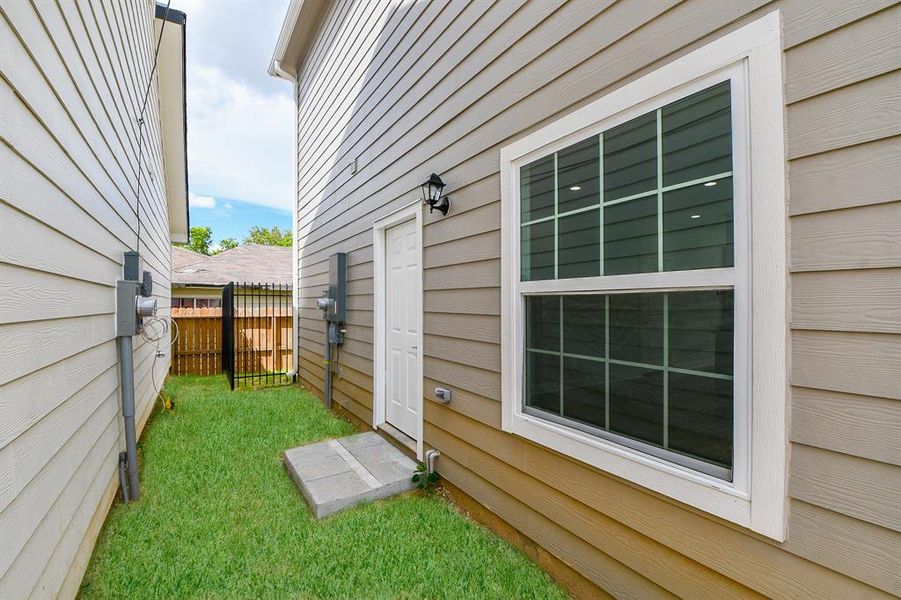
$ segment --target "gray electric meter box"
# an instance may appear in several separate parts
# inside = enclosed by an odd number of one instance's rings
[[[123,279],[117,281],[116,296],[116,322],[117,336],[131,336],[140,332],[143,325],[143,319],[155,316],[157,309],[156,299],[152,297],[153,282],[150,271],[142,271],[142,263],[139,253],[134,251],[127,251],[124,255]]]
[[[347,254],[343,252],[331,254],[329,261],[329,278],[328,297],[333,300],[326,313],[326,320],[338,323],[346,322],[347,275]]]

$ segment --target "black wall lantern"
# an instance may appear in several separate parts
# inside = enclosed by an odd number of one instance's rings
[[[440,211],[445,216],[449,209],[449,198],[441,195],[445,185],[439,176],[433,173],[426,182],[422,184],[423,201],[430,206],[430,213],[436,209]]]

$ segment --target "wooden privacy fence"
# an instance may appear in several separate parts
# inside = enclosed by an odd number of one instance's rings
[[[292,325],[292,312],[290,306],[276,307],[239,307],[234,307],[235,356],[238,361],[254,363],[240,366],[249,370],[276,372],[293,370]],[[213,375],[222,372],[222,308],[172,308],[172,337],[174,341],[170,373],[174,375]]]

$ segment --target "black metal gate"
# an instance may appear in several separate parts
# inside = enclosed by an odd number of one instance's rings
[[[293,380],[288,375],[293,372],[296,358],[293,354],[293,334],[292,294],[290,286],[285,284],[231,282],[222,289],[222,366],[228,377],[231,389],[237,386],[274,385],[289,383]]]

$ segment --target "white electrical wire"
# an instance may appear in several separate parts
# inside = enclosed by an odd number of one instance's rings
[[[160,348],[163,340],[170,336],[170,331],[174,330],[174,337],[171,338],[170,345],[170,351],[179,338],[179,330],[177,322],[170,317],[164,317],[156,316],[144,320],[141,335],[145,341],[156,344],[154,355],[154,363],[151,367],[151,378],[153,387],[155,392],[154,397],[158,397],[161,391],[162,387],[157,385],[155,378],[155,371],[154,367],[157,359],[162,358]]]
[[[157,343],[157,344],[169,334],[171,319],[164,317],[155,316],[144,319],[142,326],[141,335],[145,341]]]

